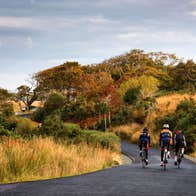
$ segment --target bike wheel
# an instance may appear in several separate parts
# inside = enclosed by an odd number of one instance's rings
[[[179,157],[178,156],[177,163],[178,168],[180,168],[181,158]]]
[[[163,164],[164,172],[166,170],[167,160],[167,151],[164,151],[164,155]]]
[[[141,162],[142,160],[142,168],[145,168],[146,164],[146,153],[144,149],[142,152]]]

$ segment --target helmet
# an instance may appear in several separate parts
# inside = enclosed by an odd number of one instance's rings
[[[143,132],[148,132],[148,128],[146,127],[144,127],[143,130]]]
[[[163,129],[169,129],[169,124],[163,124]]]
[[[182,133],[182,131],[180,130],[176,130],[175,134],[177,134],[177,135]]]

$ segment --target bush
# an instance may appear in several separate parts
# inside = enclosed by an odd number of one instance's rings
[[[3,127],[4,126],[0,125],[0,136],[11,136],[11,132]]]
[[[112,117],[112,125],[116,126],[117,125],[121,125],[126,124],[133,121],[132,117],[132,113],[130,109],[127,107],[124,106],[120,108],[119,112]]]
[[[195,127],[196,121],[196,105],[194,101],[190,99],[190,100],[185,99],[185,100],[179,103],[175,112],[166,117],[165,117],[162,119],[156,119],[155,124],[156,130],[161,130],[162,126],[162,124],[167,123],[170,125],[170,130],[174,130],[181,129],[183,132],[186,138],[187,142],[187,152],[191,152],[194,151],[194,145],[193,145],[196,138],[196,125]]]
[[[54,93],[50,95],[44,105],[44,109],[45,115],[48,115],[55,111],[55,110],[62,109],[64,105],[65,101],[64,97],[62,95],[55,93]]]
[[[6,129],[10,131],[13,131],[16,127],[16,121],[15,117],[9,117],[9,118],[3,114],[0,113],[0,125],[4,127]]]
[[[16,133],[24,137],[29,137],[33,135],[33,131],[36,127],[30,119],[26,118],[22,119],[17,123],[16,129]]]
[[[38,108],[35,112],[32,117],[33,120],[40,123],[43,121],[45,114],[44,112],[44,108]]]
[[[80,137],[81,133],[81,129],[80,129],[79,125],[71,123],[64,123],[61,119],[60,115],[54,114],[47,116],[45,120],[43,121],[41,129],[41,134],[43,135],[54,136],[55,138],[64,139],[73,139],[79,137]]]
[[[100,147],[110,149],[115,151],[119,149],[120,140],[118,136],[117,136],[113,133],[108,133],[96,131],[90,130],[86,130],[82,132],[82,137],[86,140],[87,144],[95,146],[102,146]]]
[[[137,101],[138,97],[140,94],[140,88],[138,87],[134,87],[136,88],[132,88],[128,89],[124,96],[124,101],[129,104],[135,104]]]
[[[75,141],[80,140],[80,135],[81,137],[82,132],[79,125],[71,123],[63,123],[63,129],[62,129],[58,132],[56,136],[59,138],[62,138],[75,139]]]
[[[61,120],[60,116],[56,114],[54,115],[55,114],[51,115],[50,115],[46,117],[42,124],[41,128],[40,128],[41,130],[40,131],[42,135],[56,136],[56,135],[63,130],[63,122]]]
[[[14,111],[13,106],[11,103],[4,103],[0,105],[0,112],[2,112],[6,117],[10,117],[10,116],[14,115]]]

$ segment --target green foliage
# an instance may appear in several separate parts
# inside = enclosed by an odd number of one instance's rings
[[[134,88],[132,88],[128,89],[124,96],[124,101],[129,104],[135,104],[137,102],[138,98],[138,97],[140,94],[140,88],[138,87]]]
[[[31,120],[27,118],[24,118],[20,120],[17,124],[16,128],[16,132],[17,134],[22,136],[25,137],[29,137],[33,135],[33,132],[35,128],[35,126]]]
[[[4,127],[6,129],[10,131],[13,131],[16,127],[16,119],[14,117],[10,117],[8,118],[5,114],[1,114],[0,112],[0,125]]]
[[[60,132],[63,130],[63,122],[61,120],[60,116],[56,114],[52,114],[54,115],[50,115],[45,118],[42,124],[41,129],[40,131],[42,135],[56,136]]]
[[[64,123],[63,125],[63,129],[62,129],[57,133],[56,137],[61,138],[76,139],[74,140],[80,139],[80,137],[82,133],[80,126],[76,124],[72,123]]]
[[[72,101],[66,102],[64,107],[63,107],[61,115],[62,115],[62,120],[67,121],[71,121],[75,120],[78,121],[86,119],[86,118],[95,116],[96,113],[95,108],[95,103],[92,101],[87,101],[84,97],[80,97],[78,100],[74,101]]]
[[[14,111],[13,106],[11,103],[4,103],[0,105],[0,112],[4,114],[5,114],[5,116],[9,117],[13,115],[14,115]]]
[[[115,133],[102,132],[90,130],[86,130],[82,132],[82,136],[86,141],[89,145],[98,146],[102,146],[104,148],[110,149],[115,151],[119,149],[119,141],[120,143],[119,137],[114,134]]]
[[[42,122],[45,116],[45,112],[43,107],[42,109],[41,107],[37,109],[34,113],[32,117],[33,120],[40,123]]]
[[[75,139],[75,138],[80,136],[81,135],[81,131],[80,127],[76,124],[70,123],[64,123],[61,119],[60,115],[56,114],[52,114],[52,115],[47,116],[45,120],[44,120],[40,129],[40,131],[42,135],[53,136],[56,138],[63,139]]]
[[[179,129],[183,131],[187,140],[187,150],[188,152],[192,152],[194,149],[193,150],[193,145],[195,141],[196,137],[196,103],[191,98],[190,100],[186,99],[185,100],[179,103],[175,112],[172,114],[162,119],[156,119],[156,124],[155,122],[156,128],[156,130],[161,130],[162,126],[162,124],[167,123],[170,125],[170,129],[172,130],[176,130]]]
[[[64,105],[65,101],[64,97],[62,95],[55,93],[54,93],[50,95],[46,101],[44,105],[44,109],[45,115],[48,115],[55,111],[55,110],[62,109]]]
[[[126,124],[133,121],[132,117],[132,113],[130,109],[128,107],[124,106],[120,108],[119,112],[112,117],[112,125],[116,126],[119,125]]]
[[[0,124],[0,136],[11,136],[12,133],[8,130],[6,129]]]

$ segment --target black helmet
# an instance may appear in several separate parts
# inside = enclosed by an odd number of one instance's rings
[[[143,132],[148,132],[148,128],[146,127],[144,127],[143,130]]]

